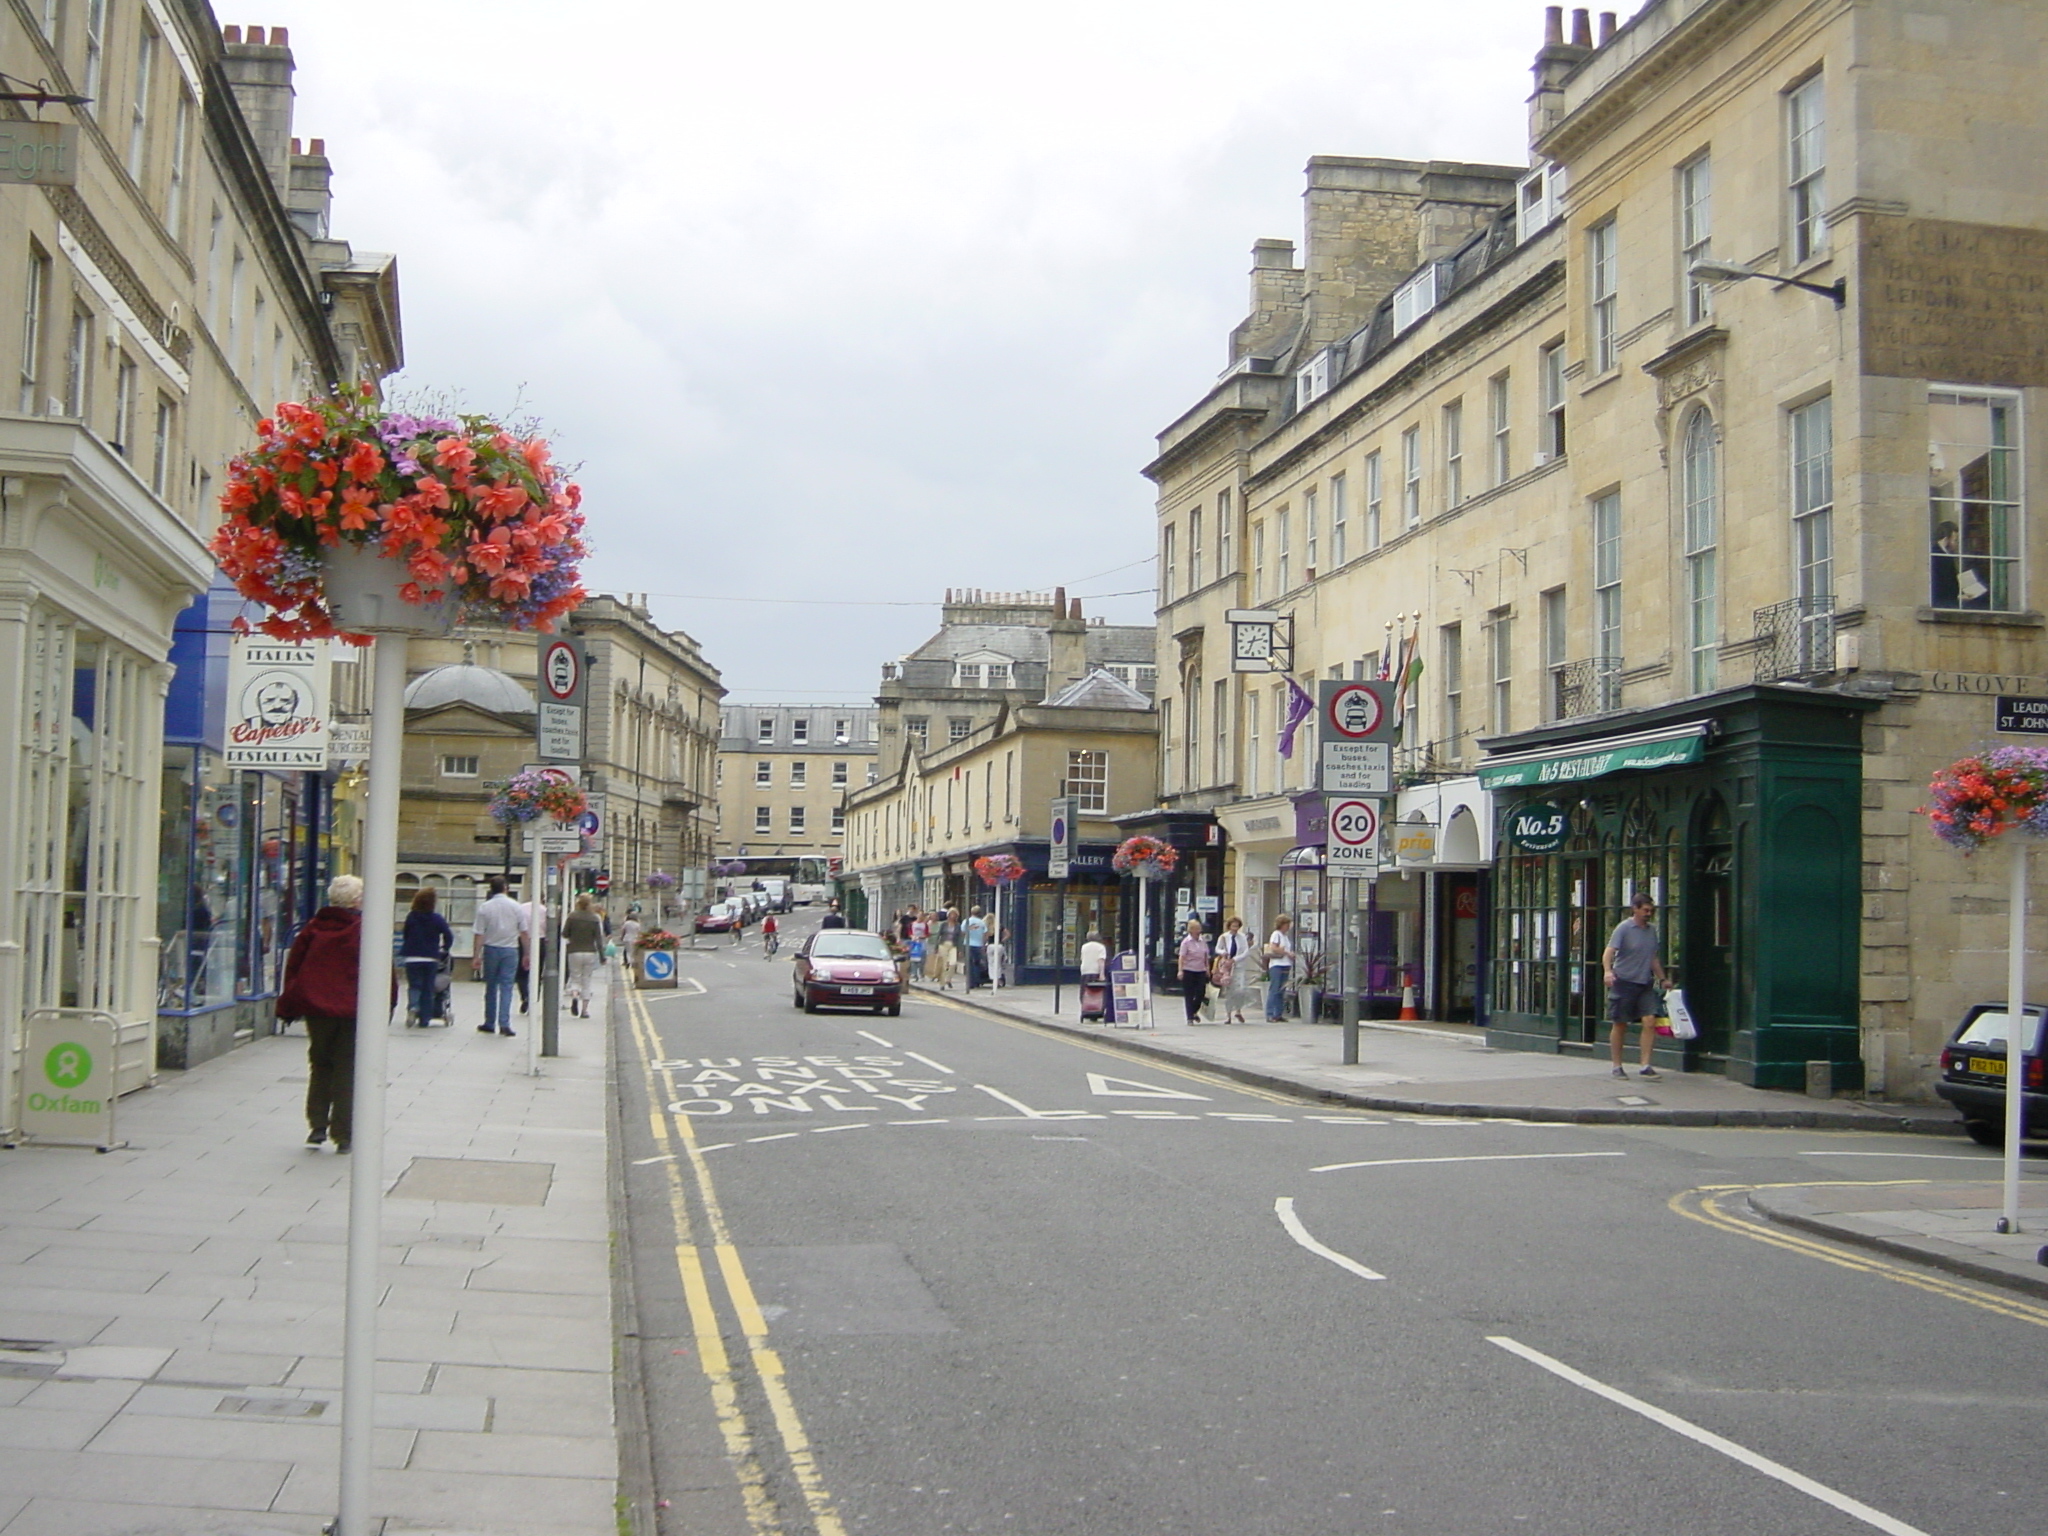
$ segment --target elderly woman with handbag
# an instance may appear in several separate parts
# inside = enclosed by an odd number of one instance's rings
[[[1244,933],[1242,919],[1232,915],[1215,941],[1210,969],[1210,984],[1217,996],[1218,1022],[1244,1023],[1243,1008],[1249,991],[1251,942]]]

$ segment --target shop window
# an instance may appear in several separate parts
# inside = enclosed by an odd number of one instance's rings
[[[2017,397],[2001,393],[1936,391],[1929,396],[1930,449],[1930,602],[1937,609],[2012,611],[2024,606],[2020,568],[2022,484]]]

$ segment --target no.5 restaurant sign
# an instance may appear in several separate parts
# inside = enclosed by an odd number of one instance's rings
[[[1519,851],[1533,853],[1551,853],[1562,847],[1569,833],[1569,814],[1563,807],[1551,802],[1532,802],[1515,807],[1507,813],[1507,837],[1511,846]]]
[[[225,766],[319,771],[326,767],[329,742],[328,680],[329,662],[325,641],[283,643],[259,637],[237,637],[231,642],[224,737]]]

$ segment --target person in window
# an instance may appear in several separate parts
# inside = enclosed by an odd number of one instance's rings
[[[1936,526],[1930,561],[1931,601],[1936,609],[1985,609],[1989,607],[1991,594],[1982,561],[1970,559],[1964,551],[1957,523],[1944,520]]]

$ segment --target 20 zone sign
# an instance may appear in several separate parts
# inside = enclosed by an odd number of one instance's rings
[[[1360,798],[1331,798],[1327,804],[1326,868],[1330,873],[1354,875],[1376,871],[1379,863],[1377,855],[1381,819],[1378,805],[1372,800]]]

